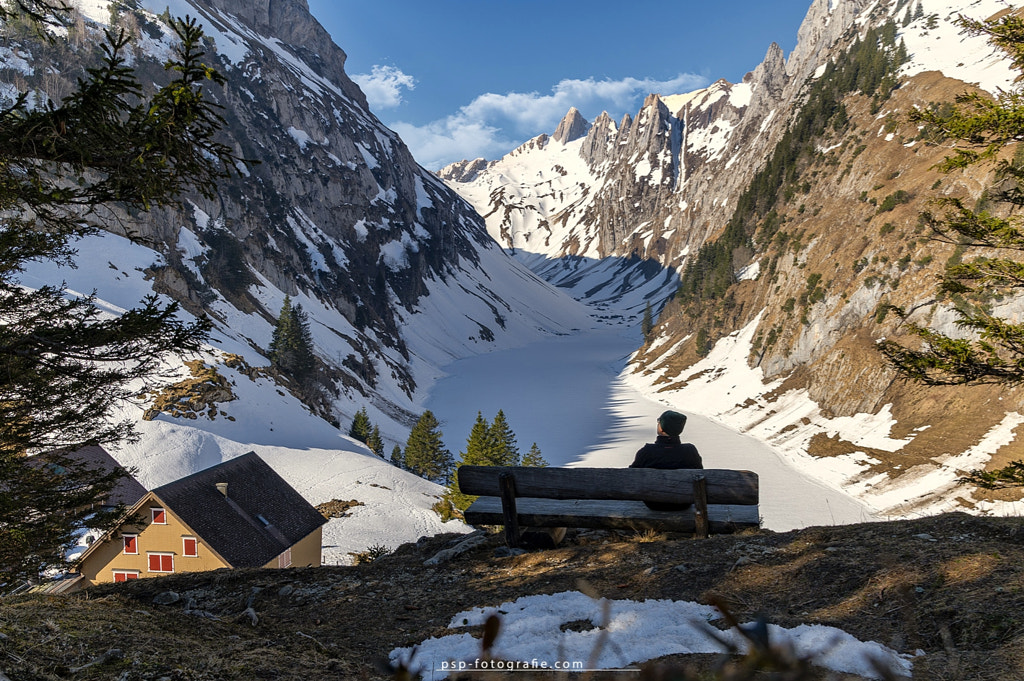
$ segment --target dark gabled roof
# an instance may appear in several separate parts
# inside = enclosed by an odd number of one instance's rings
[[[244,455],[155,489],[153,493],[206,543],[233,567],[261,567],[325,523],[326,519],[254,452]],[[217,487],[217,483],[227,483],[227,495],[222,494]]]
[[[87,468],[99,470],[105,473],[118,469],[124,470],[126,474],[119,479],[110,493],[103,501],[103,505],[112,506],[123,505],[130,508],[146,494],[147,490],[131,473],[117,462],[102,446],[86,446],[70,452],[58,450],[42,453],[33,458],[41,463],[57,466],[61,456],[79,463],[84,464]]]

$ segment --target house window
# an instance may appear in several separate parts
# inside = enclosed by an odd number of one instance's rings
[[[148,571],[160,573],[174,573],[173,553],[148,553]]]
[[[113,572],[113,582],[123,582],[138,579],[140,575],[138,571],[134,570],[115,570]]]
[[[151,508],[152,524],[167,524],[165,510],[162,508]]]
[[[279,568],[286,568],[291,566],[292,564],[291,548],[287,548],[278,558]]]
[[[197,557],[197,539],[193,537],[183,537],[183,548],[182,555],[185,557]]]
[[[123,541],[123,553],[125,554],[138,555],[138,539],[137,535],[131,534],[122,535]]]

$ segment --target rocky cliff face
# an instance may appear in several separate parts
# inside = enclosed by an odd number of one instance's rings
[[[577,142],[534,144],[491,164],[467,181],[448,168],[440,174],[485,215],[490,233],[507,246],[557,257],[621,258],[629,255],[683,271],[684,290],[663,311],[654,337],[634,358],[632,381],[681,407],[709,414],[772,443],[804,469],[865,499],[883,513],[910,514],[957,505],[1006,512],[1005,500],[954,483],[969,468],[1002,465],[1024,453],[1016,434],[1022,397],[1015,388],[926,389],[898,381],[873,346],[877,338],[898,336],[901,325],[880,313],[886,303],[916,310],[917,320],[953,332],[951,310],[935,298],[935,277],[954,252],[928,239],[916,217],[933,195],[981,200],[991,178],[982,171],[941,177],[933,168],[947,150],[906,120],[906,111],[951,99],[975,82],[992,91],[1013,83],[1007,64],[981,39],[969,39],[953,24],[959,5],[937,0],[916,20],[907,1],[815,0],[799,30],[799,44],[787,60],[777,45],[770,46],[764,60],[737,85],[721,81],[693,93],[650,95],[639,112],[616,125],[603,113]],[[866,85],[862,75],[848,90],[843,69],[863,55],[868,40],[877,54],[908,56],[893,72],[901,84],[893,90]],[[972,4],[970,17],[985,18],[1006,8],[995,1]],[[1004,301],[1004,314],[1019,315],[1019,303]],[[695,274],[718,272],[718,281]]]
[[[192,313],[212,315],[226,335],[243,344],[250,366],[265,365],[272,327],[286,294],[310,314],[322,385],[310,403],[324,416],[346,424],[361,405],[369,403],[375,420],[403,440],[422,380],[450,358],[516,343],[543,331],[560,331],[564,310],[556,302],[545,321],[531,311],[535,293],[552,300],[545,286],[497,248],[479,216],[449,188],[417,164],[400,138],[382,125],[368,109],[364,95],[344,72],[345,55],[309,13],[305,0],[196,0],[173,5],[174,12],[196,16],[211,40],[208,58],[227,78],[226,86],[208,91],[226,120],[223,138],[245,158],[255,161],[219,187],[215,201],[186,196],[185,210],[124,217],[125,226],[161,253],[149,271],[155,290],[183,302]],[[88,40],[44,46],[26,43],[19,48],[51,64],[56,75],[44,76],[31,70],[18,76],[43,89],[71,79],[91,53],[86,46],[98,43],[112,11],[92,3],[79,19]],[[114,3],[116,21],[138,37],[132,63],[142,83],[165,80],[162,64],[172,49],[174,38],[164,19],[131,3]],[[522,289],[501,291],[505,276],[523,283]]]

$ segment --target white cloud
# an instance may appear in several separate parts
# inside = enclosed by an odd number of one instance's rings
[[[540,95],[536,93],[511,93],[503,95],[488,93],[480,96],[460,111],[471,119],[485,120],[495,116],[508,118],[522,131],[542,128],[541,132],[555,127],[570,107],[574,106],[582,112],[603,110],[634,113],[641,100],[650,93],[677,94],[706,86],[707,78],[688,74],[681,74],[669,81],[629,78],[615,81],[609,80],[563,80],[554,87],[550,95]]]
[[[393,108],[402,103],[402,89],[414,90],[416,82],[414,78],[395,67],[374,65],[370,74],[356,74],[350,77],[358,84],[366,96],[371,109]]]
[[[508,138],[501,129],[478,121],[471,121],[460,115],[456,115],[420,126],[402,122],[388,123],[389,127],[397,133],[409,148],[417,162],[429,169],[438,169],[452,162],[464,159],[501,157],[517,146],[522,141]]]
[[[454,161],[481,157],[493,159],[505,154],[524,141],[542,133],[552,133],[569,108],[575,106],[591,122],[602,111],[608,111],[616,120],[626,113],[635,114],[643,100],[649,93],[670,94],[685,93],[707,85],[707,79],[693,74],[681,74],[668,81],[630,78],[618,80],[573,79],[560,81],[549,94],[532,93],[482,94],[451,116],[421,126],[400,122],[389,124],[403,139],[419,163],[434,170]]]

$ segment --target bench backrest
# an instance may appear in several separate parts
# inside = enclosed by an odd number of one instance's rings
[[[463,465],[457,469],[458,487],[464,494],[480,496],[501,496],[499,476],[503,473],[511,473],[514,479],[516,497],[559,499],[628,500],[676,503],[694,503],[694,478],[701,475],[706,479],[707,504],[757,505],[759,494],[757,473],[722,469],[695,469],[671,470],[636,468],[572,468],[475,466]]]

